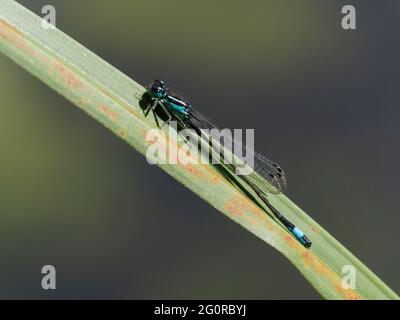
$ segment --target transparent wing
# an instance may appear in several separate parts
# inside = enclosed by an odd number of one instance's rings
[[[223,141],[226,143],[233,143],[234,146],[242,146],[242,154],[246,154],[249,155],[253,154],[254,158],[254,171],[260,176],[269,182],[270,186],[265,185],[256,177],[249,177],[248,181],[250,180],[254,183],[261,187],[261,186],[267,188],[269,192],[274,193],[284,193],[287,187],[286,177],[284,172],[282,168],[276,163],[270,160],[264,156],[257,152],[248,150],[245,145],[242,144],[242,141]],[[219,128],[206,117],[196,110],[192,109],[190,113],[190,117],[189,121],[194,129],[198,131],[202,129],[217,129]]]
[[[270,190],[271,192],[276,193],[285,193],[287,186],[286,176],[283,170],[280,165],[266,158],[266,157],[255,151],[254,153],[255,159],[254,166],[254,170],[260,175],[266,179],[276,190]]]

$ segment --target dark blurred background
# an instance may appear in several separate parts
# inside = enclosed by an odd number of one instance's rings
[[[255,128],[257,149],[282,165],[289,178],[288,196],[321,224],[399,294],[400,251],[398,247],[399,211],[399,140],[400,2],[395,0],[377,1],[195,1],[18,0],[39,15],[44,4],[53,4],[57,11],[57,27],[143,85],[155,78],[162,78],[223,128]],[[158,168],[148,165],[144,158],[113,134],[2,55],[0,61],[1,114],[0,157],[0,298],[101,298],[146,299],[150,298],[249,299],[321,299],[318,294],[283,256],[211,207]],[[57,290],[48,292],[41,289],[41,267],[46,264],[55,265],[57,272]],[[357,30],[345,31],[341,28],[341,7],[346,4],[355,5],[357,12]]]

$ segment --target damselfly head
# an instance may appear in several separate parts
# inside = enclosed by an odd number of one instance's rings
[[[156,86],[163,87],[165,87],[165,82],[162,80],[160,80],[156,79],[158,80],[154,80],[153,84]]]
[[[150,88],[151,94],[158,98],[164,97],[166,95],[166,91],[165,82],[162,80],[154,80]]]

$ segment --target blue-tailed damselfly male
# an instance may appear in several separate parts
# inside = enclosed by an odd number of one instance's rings
[[[312,243],[308,237],[298,228],[291,222],[287,219],[270,203],[264,190],[265,189],[272,193],[276,194],[285,192],[286,188],[286,177],[281,167],[276,163],[254,151],[254,172],[247,176],[242,176],[242,178],[265,204],[270,209],[273,214],[287,229],[301,243],[307,248],[310,248]],[[148,110],[146,114],[152,109],[153,113],[158,106],[164,111],[167,118],[161,126],[169,123],[172,119],[176,120],[185,128],[193,128],[200,136],[204,129],[219,129],[213,123],[200,113],[194,109],[187,101],[171,93],[163,80],[155,80],[147,89],[146,93],[149,99]],[[233,141],[234,145],[237,142]],[[244,151],[247,151],[244,146]]]

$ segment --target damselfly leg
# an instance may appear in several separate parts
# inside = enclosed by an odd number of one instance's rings
[[[172,120],[172,116],[171,114],[162,102],[160,100],[159,104],[163,110],[166,115],[167,115],[168,119],[164,121],[162,125],[159,127],[161,128],[166,124],[170,122]],[[154,113],[154,110],[153,111]]]

